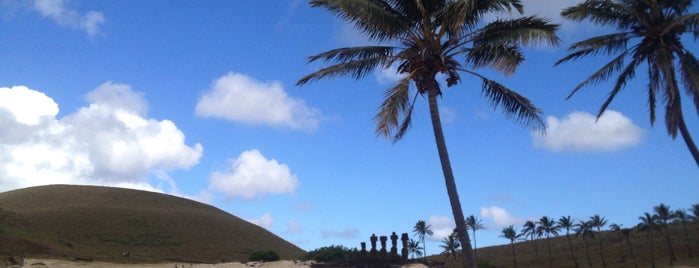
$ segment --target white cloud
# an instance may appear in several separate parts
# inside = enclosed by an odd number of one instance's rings
[[[198,116],[220,118],[232,121],[250,124],[263,124],[300,130],[314,130],[319,126],[318,111],[308,106],[304,100],[291,97],[287,94],[279,82],[261,82],[243,74],[229,73],[213,82],[211,90],[204,93],[197,104],[195,112]]]
[[[637,126],[628,118],[616,111],[608,110],[598,119],[593,115],[585,112],[574,112],[561,119],[552,116],[546,117],[547,124],[546,135],[532,134],[535,146],[554,151],[615,151],[638,144],[642,139],[644,132],[641,128]]]
[[[286,232],[288,234],[295,234],[302,233],[303,231],[299,223],[293,220],[289,220]]]
[[[133,107],[141,107],[141,113],[147,106],[144,99],[135,97],[126,102],[112,101],[110,105],[105,105],[97,96],[104,94],[117,98],[121,96],[141,96],[126,85],[119,85],[107,82],[88,95],[92,103],[62,118],[57,118],[58,106],[51,98],[40,92],[21,86],[0,88],[0,190],[6,190],[46,184],[81,184],[119,186],[148,190],[159,190],[148,182],[151,173],[163,174],[170,170],[187,169],[197,164],[202,155],[203,148],[199,143],[191,147],[184,143],[184,135],[172,121],[145,118]],[[25,107],[33,107],[29,112]],[[112,93],[121,91],[121,95]]]
[[[322,232],[321,237],[325,239],[326,238],[358,238],[359,236],[359,230],[355,229],[348,228],[343,230],[338,231],[332,230],[326,230]]]
[[[507,227],[510,225],[518,226],[524,223],[524,219],[518,217],[514,217],[506,210],[502,208],[495,206],[489,207],[481,207],[480,211],[480,215],[485,219],[491,220],[493,223],[493,228],[488,228],[496,230]]]
[[[392,85],[396,83],[405,77],[405,75],[397,73],[397,67],[395,66],[391,66],[388,68],[377,68],[375,71],[375,75],[379,84],[384,85]]]
[[[52,20],[57,24],[61,26],[84,31],[90,36],[94,36],[101,33],[100,27],[106,20],[103,13],[95,11],[87,11],[84,15],[79,13],[76,9],[72,8],[68,5],[69,0],[34,0],[33,4],[33,8],[43,16]]]
[[[229,199],[235,197],[250,200],[260,198],[267,194],[277,194],[293,192],[297,187],[299,183],[286,164],[281,164],[275,159],[268,159],[263,156],[259,150],[250,150],[242,153],[237,159],[233,160],[231,170],[223,172],[219,171],[212,174],[210,180],[210,188],[226,194]]]
[[[249,222],[259,226],[263,228],[268,229],[272,226],[274,221],[272,216],[268,213],[266,213],[261,216],[261,217],[256,219],[252,219],[248,220]]]
[[[432,241],[441,241],[445,238],[452,234],[455,227],[455,223],[452,217],[446,216],[429,216],[426,224],[430,226],[430,228],[433,232],[433,235],[425,238]]]

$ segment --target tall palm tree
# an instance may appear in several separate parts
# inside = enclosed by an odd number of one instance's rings
[[[669,228],[669,224],[674,218],[674,214],[671,210],[670,207],[662,203],[654,207],[655,216],[657,217],[661,233],[663,233],[665,237],[668,247],[668,252],[670,259],[670,265],[672,265],[676,259],[676,256],[674,252],[671,236]]]
[[[536,260],[538,263],[540,259],[539,256],[538,247],[536,241],[537,236],[538,238],[538,230],[537,225],[534,221],[530,220],[529,220],[524,223],[522,231],[521,229],[521,235],[525,237],[529,237],[530,241],[534,244]]]
[[[539,232],[544,234],[547,240],[549,257],[549,263],[551,268],[553,267],[552,261],[552,257],[551,238],[550,240],[551,235],[558,236],[558,232],[560,229],[560,227],[553,218],[548,218],[547,216],[543,216],[538,223],[538,228]]]
[[[678,222],[681,224],[687,245],[688,254],[688,258],[692,258],[693,257],[691,245],[691,242],[687,228],[687,223],[691,220],[691,216],[687,214],[685,210],[683,209],[678,209],[673,213],[674,215],[674,221],[672,222]]]
[[[433,231],[431,229],[431,225],[427,224],[424,220],[419,220],[415,225],[413,228],[413,233],[418,236],[419,241],[423,243],[423,249],[424,257],[427,257],[426,246],[426,241],[425,237],[428,235],[433,235]]]
[[[571,256],[574,263],[575,267],[579,267],[573,248],[572,242],[570,236],[570,229],[574,227],[574,223],[570,216],[562,216],[558,221],[558,225],[566,230],[566,236],[568,243],[570,251]]]
[[[433,131],[453,215],[464,253],[463,257],[466,267],[476,267],[474,256],[470,243],[442,128],[439,114],[438,97],[442,95],[442,86],[452,87],[460,82],[460,73],[472,75],[482,81],[481,92],[496,107],[501,107],[506,114],[520,122],[537,130],[543,130],[544,125],[540,110],[525,97],[494,81],[476,72],[479,68],[490,67],[506,75],[512,74],[524,59],[521,47],[545,42],[556,46],[559,40],[555,33],[558,26],[536,16],[508,19],[500,19],[490,22],[484,21],[485,15],[513,11],[523,15],[523,4],[518,0],[311,0],[310,5],[320,7],[350,23],[378,45],[335,49],[310,57],[310,62],[319,60],[332,63],[331,65],[301,78],[296,85],[302,85],[319,79],[344,76],[360,79],[370,74],[377,68],[397,67],[397,73],[404,77],[386,91],[385,98],[375,118],[377,135],[390,138],[395,142],[402,138],[411,125],[411,117],[417,95],[427,96]],[[416,93],[412,98],[411,87]],[[444,77],[444,82],[437,81]]]
[[[441,247],[443,248],[443,252],[442,253],[452,257],[455,258],[457,257],[459,249],[461,245],[458,239],[458,235],[455,231],[453,233],[443,239]]]
[[[580,237],[584,240],[585,249],[587,260],[589,266],[592,266],[592,264],[589,251],[589,246],[588,239],[594,239],[594,234],[593,227],[590,221],[584,221],[580,220],[578,224],[576,224],[575,233],[576,238]]]
[[[568,19],[576,21],[589,21],[598,25],[615,27],[618,32],[594,37],[571,45],[569,49],[571,53],[558,61],[556,65],[583,57],[604,54],[612,59],[605,65],[572,90],[568,98],[586,85],[599,83],[618,73],[615,84],[598,113],[599,118],[627,82],[635,77],[636,69],[645,63],[648,68],[649,83],[647,92],[651,126],[655,121],[656,99],[659,94],[665,102],[665,122],[668,133],[674,140],[679,131],[696,163],[699,167],[699,152],[687,128],[682,111],[681,94],[678,79],[682,82],[690,99],[694,100],[695,108],[699,113],[699,60],[682,44],[682,36],[687,33],[693,34],[695,38],[699,35],[699,14],[687,12],[695,2],[691,0],[588,0],[578,5],[564,9],[561,15]],[[677,78],[678,71],[682,79]],[[627,58],[629,62],[625,65]]]
[[[466,217],[466,223],[468,229],[469,227],[472,231],[473,237],[473,244],[474,258],[477,263],[477,252],[476,235],[476,231],[479,230],[484,229],[484,227],[482,224],[482,220],[478,218],[473,215]]]
[[[618,251],[621,262],[625,262],[625,254],[623,248],[622,229],[623,229],[620,224],[612,223],[614,224],[610,224],[610,231],[617,234],[617,238],[618,246],[619,250]]]
[[[603,246],[601,233],[601,229],[605,224],[606,226],[607,220],[603,217],[601,217],[597,214],[593,215],[595,216],[590,217],[590,222],[592,226],[597,228],[598,238],[599,251],[602,259],[602,262],[603,266],[606,266],[606,261],[605,259]]]
[[[628,248],[630,257],[633,259],[634,265],[635,268],[638,268],[638,264],[637,264],[635,255],[633,250],[633,246],[631,245],[630,238],[631,233],[632,229],[628,228],[622,228],[621,231],[620,230],[622,236],[626,242],[627,248]]]
[[[649,241],[649,245],[652,267],[652,268],[656,267],[655,263],[654,254],[653,237],[652,235],[653,231],[660,231],[658,222],[657,217],[646,212],[643,216],[639,217],[640,222],[637,226],[639,231],[646,232],[647,238]]]
[[[515,243],[514,243],[520,236],[515,230],[512,224],[508,227],[502,230],[502,235],[499,237],[503,237],[510,240],[511,248],[513,259],[513,264],[514,268],[518,267],[517,266],[517,263],[515,249]]]
[[[423,254],[423,249],[420,245],[420,242],[413,239],[410,239],[408,242],[408,246],[407,246],[409,254],[413,256],[413,258],[420,258]]]

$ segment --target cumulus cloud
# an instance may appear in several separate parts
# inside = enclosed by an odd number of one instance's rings
[[[272,216],[268,213],[264,213],[260,218],[252,219],[248,220],[249,222],[259,226],[263,228],[268,229],[272,226],[274,221]]]
[[[538,147],[554,151],[614,151],[633,146],[639,143],[643,137],[644,131],[621,113],[613,110],[607,110],[598,120],[594,115],[584,112],[574,112],[561,119],[551,116],[547,117],[546,122],[547,122],[546,135],[533,134],[534,145]]]
[[[20,86],[0,88],[0,190],[6,190],[46,184],[83,184],[117,186],[149,190],[158,190],[148,182],[151,174],[165,174],[168,170],[187,169],[197,164],[204,151],[199,143],[191,147],[184,143],[185,136],[172,121],[145,118],[146,101],[128,86],[107,82],[88,94],[89,105],[58,119],[58,106],[52,99],[39,91]],[[99,96],[130,96],[132,101],[107,100]]]
[[[452,234],[455,228],[455,224],[453,218],[448,216],[429,216],[426,224],[430,226],[431,230],[433,231],[433,235],[425,238],[432,241],[441,241],[445,238]]]
[[[210,188],[216,191],[226,194],[228,198],[240,198],[248,200],[258,199],[267,194],[277,194],[293,192],[297,187],[299,183],[295,175],[291,174],[289,167],[285,164],[280,163],[274,159],[268,159],[258,150],[251,150],[243,152],[237,159],[232,161],[232,168],[228,171],[218,171],[213,173],[210,178]]]
[[[480,207],[480,215],[485,219],[492,220],[494,227],[490,229],[498,229],[507,227],[510,225],[518,226],[524,223],[524,219],[517,217],[513,217],[506,209],[495,206],[489,207]]]
[[[67,27],[73,29],[85,31],[90,36],[94,36],[101,33],[100,27],[106,20],[102,12],[94,11],[89,11],[84,14],[82,14],[68,4],[69,0],[34,0],[33,5],[34,10],[35,10],[44,17],[51,19],[57,24],[63,27]]]
[[[350,228],[338,231],[332,230],[326,230],[321,233],[321,237],[325,239],[326,238],[358,238],[359,236],[359,231],[356,229],[355,229]]]
[[[279,82],[261,82],[243,74],[229,73],[214,81],[210,89],[202,95],[197,104],[195,112],[197,116],[219,118],[249,124],[261,124],[300,130],[315,130],[318,126],[319,122],[317,110],[307,105],[304,100],[290,97]]]

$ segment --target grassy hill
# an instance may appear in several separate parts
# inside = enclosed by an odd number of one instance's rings
[[[304,254],[303,250],[264,229],[209,205],[174,196],[144,191],[109,187],[55,185],[28,188],[0,193],[0,255],[5,257],[0,263],[9,257],[40,257],[64,259],[86,259],[121,262],[159,262],[170,261],[214,263],[224,261],[246,261],[251,253],[263,250],[272,250],[278,253],[282,259],[295,259]],[[128,257],[123,256],[123,252],[130,252]]]
[[[647,236],[645,232],[639,232],[635,227],[630,234],[630,248],[623,239],[619,244],[618,234],[610,231],[604,231],[595,239],[601,239],[604,256],[607,265],[603,267],[598,240],[588,240],[590,261],[592,265],[588,265],[584,241],[571,234],[571,239],[576,259],[580,268],[591,267],[622,268],[651,267],[651,253]],[[696,221],[686,224],[689,236],[689,247],[681,225],[677,223],[671,224],[669,228],[674,251],[677,259],[672,266],[670,264],[668,245],[664,235],[657,232],[653,234],[653,251],[656,267],[660,268],[667,267],[699,267],[699,222]],[[564,230],[560,236],[551,238],[552,250],[552,265],[549,264],[548,245],[545,238],[532,241],[523,241],[515,243],[517,263],[517,268],[553,267],[560,268],[575,267],[571,256],[570,249]],[[496,267],[501,268],[514,267],[512,257],[511,246],[507,245],[479,248],[477,252],[478,262],[483,264],[479,267]],[[447,263],[446,267],[461,267],[460,257],[455,259],[444,255],[432,256],[432,259]],[[692,258],[689,258],[690,246],[692,251]],[[536,253],[538,248],[539,259]]]

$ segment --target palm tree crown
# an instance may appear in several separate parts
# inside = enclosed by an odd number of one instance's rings
[[[514,91],[474,71],[479,68],[490,67],[507,75],[511,75],[524,59],[521,46],[543,43],[556,44],[560,41],[554,32],[558,26],[535,16],[510,19],[499,19],[489,23],[483,21],[486,14],[514,11],[523,15],[521,0],[310,0],[311,6],[323,8],[349,23],[379,45],[339,48],[311,56],[309,61],[324,61],[331,65],[299,79],[298,85],[325,78],[344,76],[361,79],[377,68],[396,66],[398,74],[404,77],[386,91],[385,98],[375,118],[377,135],[399,141],[410,127],[413,108],[417,95],[427,95],[433,131],[452,211],[463,251],[464,264],[468,267],[476,266],[464,219],[440,121],[437,96],[443,95],[437,74],[444,74],[446,87],[451,87],[460,83],[460,72],[473,75],[482,81],[481,89],[484,96],[496,107],[501,107],[507,115],[513,117],[522,124],[540,130],[544,127],[540,110],[527,99]],[[415,94],[412,98],[411,87]]]
[[[571,45],[570,54],[560,60],[556,64],[585,57],[603,54],[612,58],[609,62],[572,90],[568,98],[585,86],[606,80],[615,74],[619,74],[609,95],[598,112],[598,118],[630,79],[634,78],[638,67],[645,63],[648,68],[649,82],[647,92],[651,126],[655,121],[655,111],[658,94],[665,102],[665,120],[667,131],[674,140],[679,130],[697,165],[699,165],[699,152],[689,133],[682,113],[681,96],[678,80],[684,85],[686,92],[693,101],[695,108],[699,113],[699,60],[682,44],[682,35],[693,34],[695,41],[699,35],[699,13],[686,13],[695,2],[691,0],[588,0],[575,6],[567,8],[561,13],[565,18],[577,21],[589,21],[598,25],[615,27],[619,32],[594,37]],[[677,79],[676,72],[680,73],[681,79]]]

